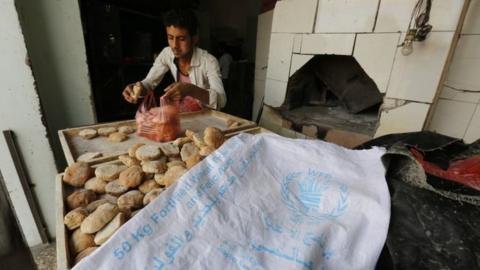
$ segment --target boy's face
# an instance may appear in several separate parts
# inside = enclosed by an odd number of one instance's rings
[[[176,58],[183,58],[189,56],[192,52],[193,48],[197,41],[197,36],[192,37],[187,29],[181,27],[171,26],[167,26],[166,29],[168,42],[169,46],[172,50]]]

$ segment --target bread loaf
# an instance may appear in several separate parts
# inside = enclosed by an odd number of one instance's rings
[[[77,255],[75,258],[75,264],[76,264],[82,260],[84,258],[88,256],[99,247],[90,247],[85,249],[79,253]]]
[[[80,207],[79,207],[67,213],[64,218],[64,223],[69,230],[73,230],[79,227],[84,219],[89,215],[89,213],[86,208]]]
[[[118,130],[114,127],[101,127],[103,128],[99,128],[97,131],[100,136],[104,136],[107,137],[111,134],[117,131]]]
[[[96,195],[93,191],[89,190],[81,189],[75,191],[67,197],[66,201],[69,209],[74,209],[80,207],[85,207],[91,202],[95,201],[96,199]]]
[[[98,135],[97,130],[88,128],[90,129],[84,129],[79,132],[78,135],[84,139],[90,139],[94,138]]]
[[[151,145],[143,145],[138,148],[135,153],[135,157],[140,160],[143,161],[153,160],[158,159],[161,155],[162,154],[160,150],[157,146]]]
[[[94,240],[95,244],[100,245],[101,245],[107,241],[125,222],[126,218],[124,213],[120,212],[103,228],[98,232],[95,235]]]
[[[109,134],[108,139],[111,142],[118,143],[124,141],[128,139],[128,135],[124,133],[120,132],[116,132]]]
[[[76,162],[67,167],[64,172],[63,181],[68,184],[75,187],[82,187],[88,179],[90,179],[92,175],[92,170],[90,166],[86,163],[84,162]]]
[[[152,190],[145,195],[143,199],[143,204],[146,205],[153,201],[159,195],[165,190],[162,188],[157,188]]]
[[[140,185],[142,182],[144,174],[140,166],[132,166],[120,173],[119,180],[119,184],[125,187],[130,188],[134,188]]]
[[[72,234],[72,235],[69,242],[70,248],[74,253],[75,254],[77,254],[86,249],[90,247],[95,247],[94,236],[95,235],[83,233],[80,229],[76,229]]]
[[[160,185],[153,179],[149,179],[151,180],[144,181],[138,188],[139,191],[145,194],[146,194],[152,190],[158,188],[160,188]]]
[[[204,136],[203,140],[206,144],[207,145],[214,148],[215,149],[219,148],[223,143],[224,142],[224,138],[223,134],[218,128],[212,127],[207,127],[204,131]]]
[[[93,213],[91,213],[88,217],[84,219],[80,227],[82,233],[87,234],[92,234],[97,232],[103,228],[106,224],[112,220],[119,211],[118,207],[109,203],[100,205]]]
[[[106,181],[111,181],[117,179],[119,175],[120,171],[120,169],[118,165],[112,164],[108,164],[106,165],[102,165],[96,168],[95,171],[95,175],[98,179]]]
[[[119,197],[117,202],[118,206],[120,209],[133,210],[140,208],[143,206],[143,200],[144,194],[137,190],[132,190],[124,194]]]
[[[120,155],[119,158],[120,161],[125,165],[129,167],[137,165],[139,165],[142,163],[139,160],[134,157],[130,157],[129,155]]]
[[[199,150],[199,148],[193,143],[186,143],[182,148],[180,153],[182,161],[186,161],[187,160],[192,156],[198,154]]]
[[[125,186],[120,184],[120,182],[118,179],[108,183],[105,187],[105,189],[106,193],[107,193],[114,196],[119,196],[123,194],[128,191],[129,188]]]
[[[133,133],[135,130],[135,128],[131,126],[121,126],[117,129],[119,130],[117,131],[128,135],[129,134]]]

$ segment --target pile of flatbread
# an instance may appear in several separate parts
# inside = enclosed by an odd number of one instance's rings
[[[69,244],[71,255],[76,263],[93,252],[99,246],[106,242],[127,220],[135,215],[142,208],[151,202],[167,188],[191,168],[222,145],[225,140],[223,133],[219,129],[212,127],[207,127],[203,133],[203,137],[194,132],[187,130],[184,137],[179,138],[172,142],[156,145],[138,143],[130,147],[127,154],[119,156],[118,160],[100,165],[94,168],[82,161],[77,162],[67,167],[63,177],[64,183],[74,187],[74,191],[64,199],[67,211],[64,217],[64,223],[69,232]]]

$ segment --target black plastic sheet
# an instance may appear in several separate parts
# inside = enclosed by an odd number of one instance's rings
[[[391,196],[391,219],[386,244],[377,265],[377,269],[480,269],[480,195],[477,191],[453,182],[426,174],[419,163],[418,164],[407,149],[414,147],[423,151],[430,161],[444,168],[448,168],[449,163],[455,160],[466,158],[480,154],[480,141],[470,144],[465,144],[460,140],[429,132],[418,132],[383,136],[357,147],[361,149],[373,146],[382,146],[387,148],[387,154],[383,157],[387,168],[387,179]]]

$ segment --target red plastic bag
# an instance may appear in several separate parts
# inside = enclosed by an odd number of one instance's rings
[[[426,172],[432,175],[439,177],[443,179],[450,180],[480,191],[480,156],[473,156],[469,158],[455,161],[451,163],[447,170],[444,170],[438,166],[434,164],[424,160],[424,157],[422,153],[416,149],[412,148],[410,151],[416,159],[422,166]]]
[[[187,96],[183,98],[180,103],[180,112],[193,112],[202,110],[202,107],[199,101],[196,99],[190,96]]]
[[[155,99],[153,91],[149,91],[136,113],[137,133],[140,136],[159,142],[164,142],[174,140],[176,139],[180,131],[179,105],[171,104],[160,98],[160,105],[158,108],[156,105]]]

